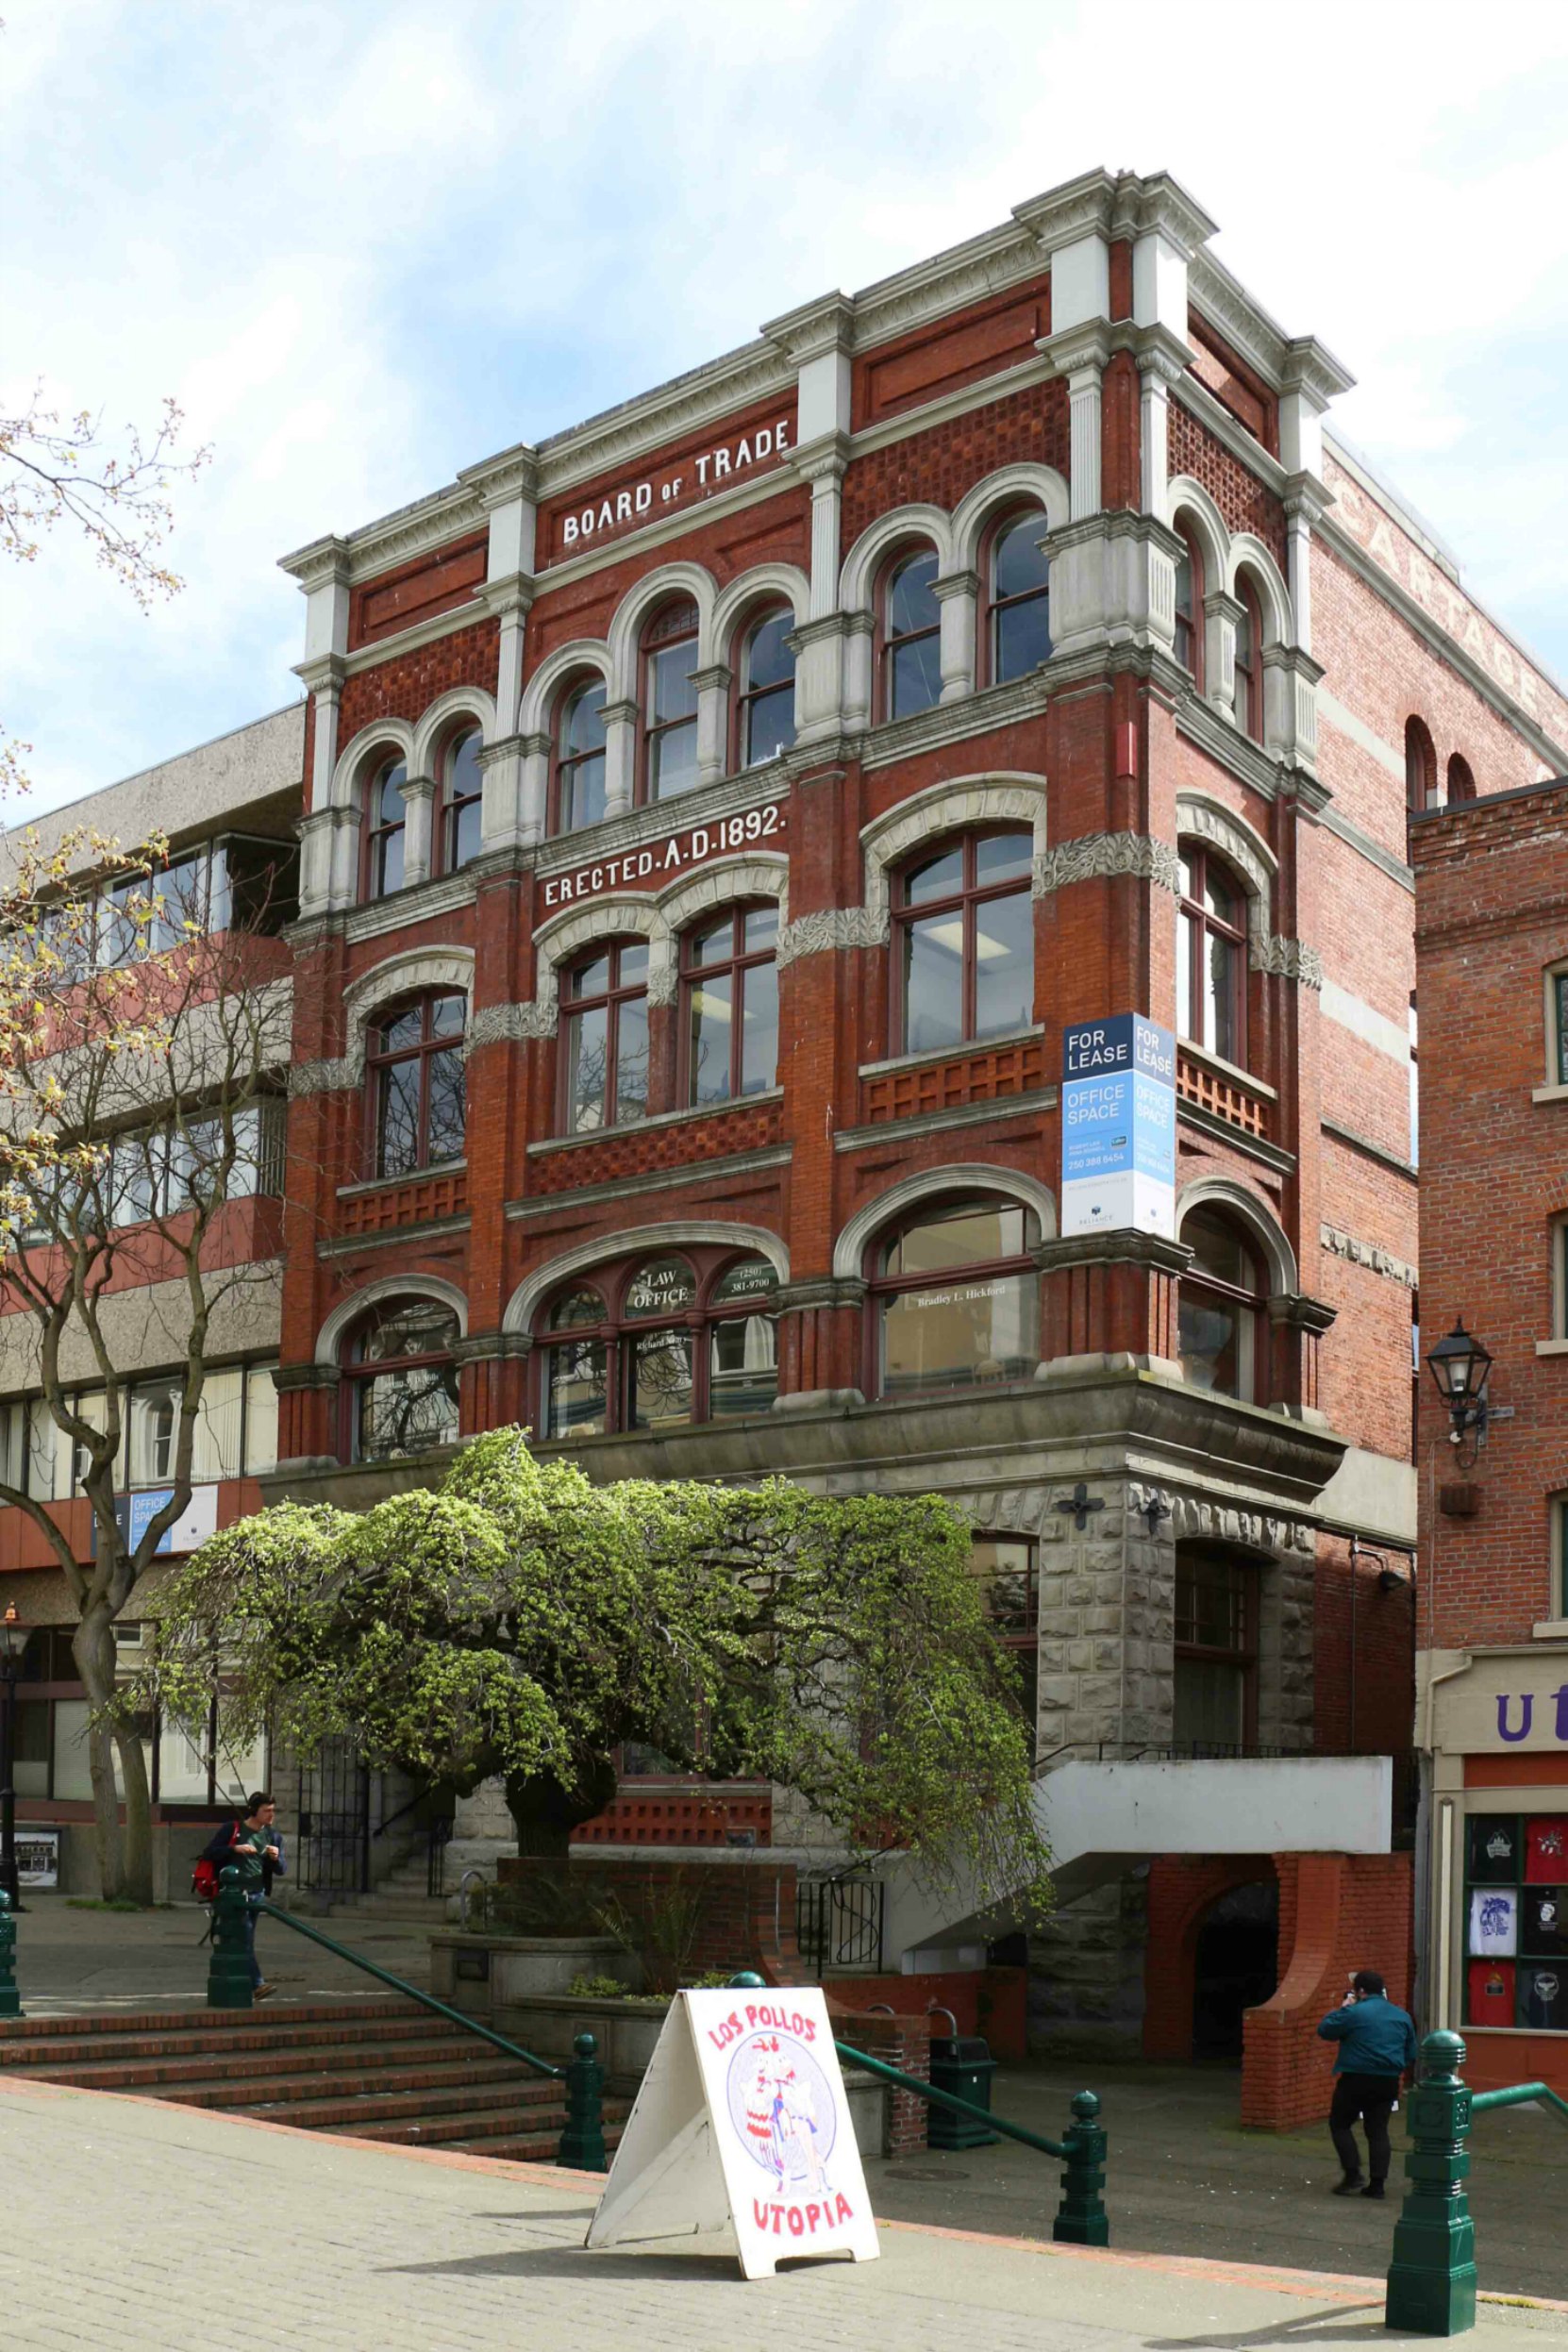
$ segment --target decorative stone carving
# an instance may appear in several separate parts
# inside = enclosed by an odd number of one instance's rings
[[[1253,970],[1293,980],[1314,990],[1321,990],[1324,980],[1323,961],[1318,950],[1296,940],[1276,935],[1255,936],[1249,939],[1249,962]]]
[[[1419,1287],[1418,1270],[1377,1244],[1368,1242],[1324,1222],[1320,1229],[1321,1245],[1336,1256],[1367,1268],[1412,1291]]]
[[[1124,876],[1147,879],[1179,896],[1180,886],[1179,860],[1176,845],[1133,833],[1116,832],[1084,836],[1060,844],[1034,858],[1033,896],[1043,898],[1067,885],[1091,878]]]
[[[787,924],[779,933],[776,959],[780,970],[801,957],[847,948],[873,947],[886,944],[892,932],[889,910],[852,907],[813,911]]]

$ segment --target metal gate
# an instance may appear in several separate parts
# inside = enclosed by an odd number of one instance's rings
[[[863,1871],[797,1878],[796,1937],[803,1960],[818,1977],[830,1970],[860,1970],[875,1973],[880,1968],[886,1885]]]
[[[330,1893],[356,1893],[369,1891],[370,1775],[351,1742],[325,1743],[312,1762],[301,1771],[298,1840],[292,1877],[299,1886]]]

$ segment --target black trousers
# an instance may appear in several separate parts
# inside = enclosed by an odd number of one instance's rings
[[[1398,2077],[1348,2072],[1336,2076],[1328,2127],[1344,2175],[1358,2177],[1361,2170],[1359,2146],[1352,2127],[1358,2117],[1364,2121],[1371,2180],[1386,2181],[1391,2162],[1389,2118],[1399,2091]]]

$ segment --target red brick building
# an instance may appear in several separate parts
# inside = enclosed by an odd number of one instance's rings
[[[1294,2043],[1316,1988],[1293,1925],[1323,1907],[1296,1888],[1313,1855],[1410,1904],[1408,1856],[1392,1854],[1386,1766],[1410,1743],[1415,1500],[1410,1393],[1416,1262],[1409,807],[1525,786],[1565,763],[1568,710],[1559,691],[1463,590],[1454,559],[1323,423],[1349,376],[1312,337],[1286,335],[1210,254],[1211,222],[1169,177],[1094,173],[1024,205],[996,229],[850,297],[835,292],[771,323],[756,341],[562,434],[484,459],[411,507],[288,559],[307,598],[307,737],[275,1493],[367,1499],[434,1471],[454,1438],[519,1418],[598,1476],[693,1474],[943,1491],[969,1513],[999,1621],[1034,1672],[1043,1796],[1065,1909],[1035,1953],[1041,2031],[1137,2038],[1146,1910],[1184,1922],[1152,1971],[1151,2047],[1233,2043],[1243,2008],[1284,1981],[1269,2030]],[[1059,1089],[1064,1025],[1138,1011],[1178,1036],[1175,1231],[1062,1233]],[[811,1860],[823,1841],[777,1792],[674,1787],[654,1758],[628,1756],[624,1793],[594,1837],[756,1835]],[[892,1891],[882,1959],[983,1951],[966,1923],[925,1915]],[[1135,1772],[1160,1783],[1159,1860],[1128,1793]],[[506,1829],[475,1804],[458,1822],[474,1852]]]
[[[1544,2077],[1561,2090],[1568,2077],[1568,779],[1560,778],[1420,819],[1412,827],[1423,1061],[1422,1120],[1426,1174],[1420,1218],[1426,1349],[1461,1319],[1492,1354],[1484,1438],[1468,1428],[1451,1443],[1452,1418],[1433,1380],[1422,1388],[1418,1684],[1420,1743],[1429,1758],[1425,1957],[1429,2019],[1465,2034],[1471,2077],[1485,2085]]]

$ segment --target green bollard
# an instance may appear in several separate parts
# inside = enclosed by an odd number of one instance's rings
[[[1422,2043],[1420,2078],[1409,2103],[1410,2146],[1404,2160],[1408,2193],[1393,2234],[1393,2258],[1387,2277],[1385,2325],[1410,2332],[1444,2336],[1468,2330],[1475,2326],[1476,2289],[1473,2227],[1464,2186],[1471,2166],[1466,2142],[1470,2128],[1472,2094],[1458,2077],[1466,2050],[1459,2034],[1436,2030]]]
[[[19,2018],[24,2016],[15,1978],[16,1925],[8,1894],[0,1889],[0,2018]]]
[[[219,1875],[219,1892],[213,1910],[207,2005],[213,2009],[248,2010],[254,2006],[249,1964],[246,1927],[246,1903],[236,1866],[225,1865]]]
[[[605,2070],[596,2058],[596,2038],[586,2030],[575,2038],[574,2057],[565,2069],[566,2095],[565,2124],[558,2148],[558,2164],[603,2174],[609,2168],[604,2137],[602,2108]]]
[[[1055,2242],[1100,2247],[1109,2244],[1109,2220],[1103,2201],[1107,2135],[1097,2121],[1101,2106],[1097,2094],[1085,2091],[1075,2095],[1071,2103],[1074,2119],[1064,2137],[1066,2166],[1061,2177],[1063,2194],[1051,2231]]]

